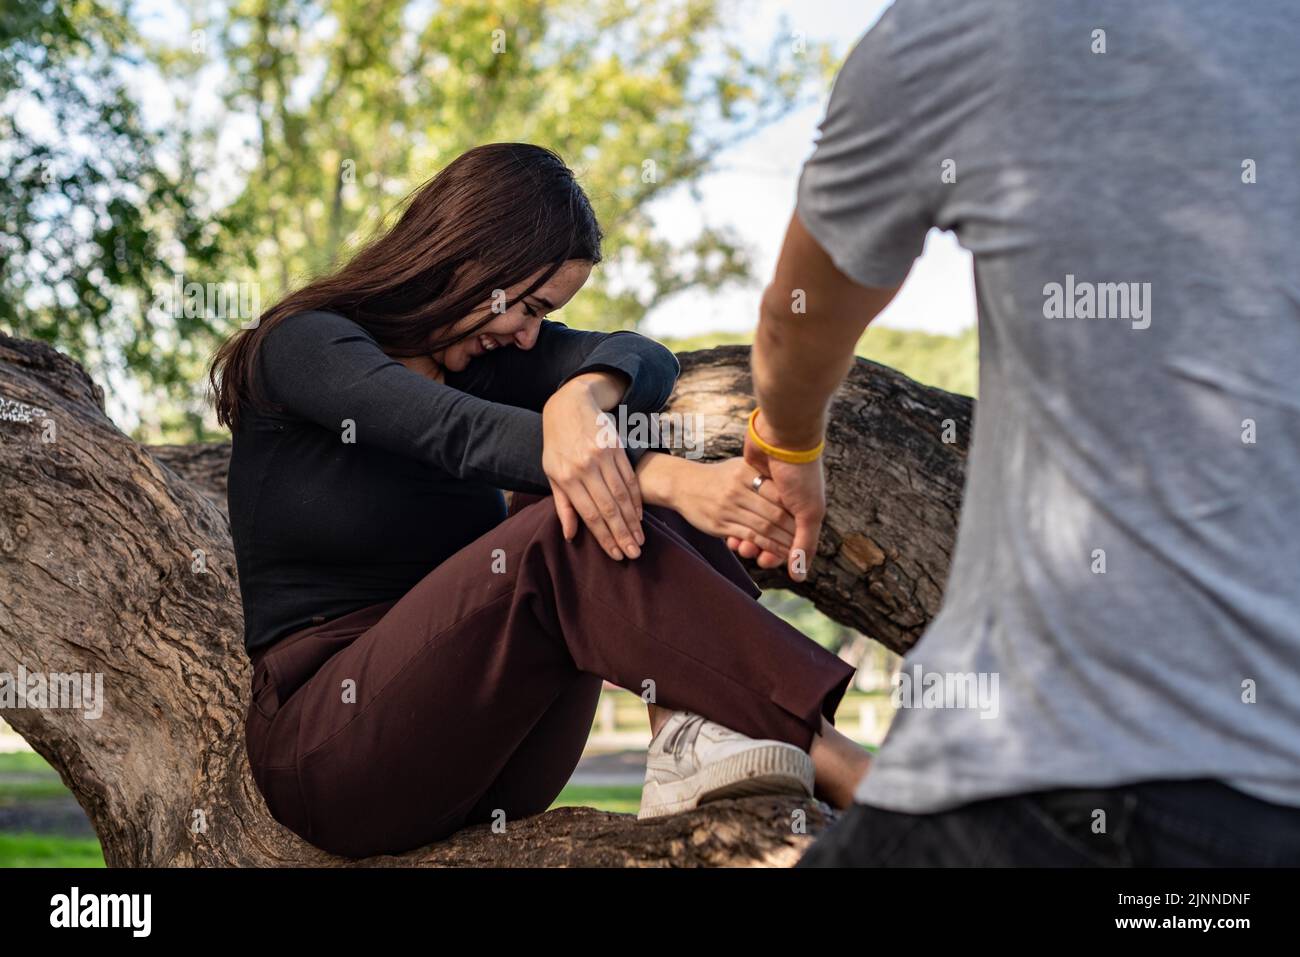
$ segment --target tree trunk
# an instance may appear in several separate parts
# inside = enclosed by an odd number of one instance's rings
[[[117,430],[103,412],[103,393],[77,364],[43,344],[0,336],[0,580],[0,671],[13,677],[0,690],[11,695],[21,678],[32,699],[2,702],[5,719],[55,767],[89,814],[110,866],[441,865],[790,865],[834,816],[821,802],[759,797],[719,802],[691,813],[647,822],[585,808],[560,809],[508,824],[500,835],[485,824],[408,854],[353,862],[317,851],[271,819],[249,773],[242,735],[250,678],[225,501],[226,444],[142,447]],[[938,607],[956,527],[972,401],[919,385],[891,370],[859,360],[843,390],[828,440],[829,514],[809,581],[793,588],[831,617],[901,651],[913,643]],[[681,355],[683,373],[667,412],[704,414],[707,458],[738,454],[751,401],[747,348],[727,347]],[[56,675],[102,675],[102,712],[40,705],[35,678]],[[780,575],[753,570],[762,586],[780,587]],[[946,419],[956,441],[943,442]]]

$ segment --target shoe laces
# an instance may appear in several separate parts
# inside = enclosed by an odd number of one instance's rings
[[[669,737],[664,743],[664,750],[680,758],[686,748],[694,743],[705,720],[704,716],[694,713],[685,713],[686,717],[672,732]]]

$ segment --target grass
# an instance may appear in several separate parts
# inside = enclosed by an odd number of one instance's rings
[[[43,867],[79,868],[106,866],[98,841],[93,838],[69,838],[46,834],[20,833],[0,833],[0,867],[20,868]],[[69,793],[52,767],[38,754],[26,752],[0,754],[0,806],[61,796]],[[551,807],[587,806],[606,811],[635,814],[639,808],[641,791],[640,786],[567,786]]]
[[[0,753],[0,773],[49,773],[55,780],[59,780],[57,773],[40,754],[30,751],[20,751],[18,752],[6,752]]]
[[[639,810],[641,795],[641,787],[637,786],[569,786],[565,787],[550,808],[579,806],[596,808],[605,811],[634,814]]]
[[[104,860],[97,839],[22,832],[0,832],[0,867],[105,867]],[[0,753],[0,808],[63,797],[70,793],[55,770],[40,755],[33,752]],[[635,814],[639,809],[641,790],[639,785],[612,786],[568,785],[550,807],[584,806],[612,812]],[[645,707],[639,696],[623,690],[608,691],[615,709],[615,725],[620,730],[644,730],[647,742],[650,735]],[[870,697],[851,690],[843,700],[840,712],[846,725],[856,721],[857,703]]]
[[[33,752],[0,753],[0,806],[14,801],[58,797],[69,793],[59,775],[40,755]]]
[[[63,837],[58,835],[23,832],[0,832],[0,866],[21,868],[32,867],[104,867],[105,863],[98,841],[92,837]],[[58,774],[40,755],[33,752],[0,753],[0,807],[61,797],[70,794]]]
[[[66,838],[53,835],[18,833],[0,833],[0,867],[17,868],[49,867],[56,868],[104,868],[105,864],[99,842],[93,838]]]

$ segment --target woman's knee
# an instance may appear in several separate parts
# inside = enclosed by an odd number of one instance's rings
[[[741,561],[727,546],[726,542],[694,527],[678,512],[666,506],[648,505],[643,509],[647,547],[651,547],[651,537],[660,537],[668,547],[684,549],[700,557],[719,573],[756,599],[762,592],[753,582]],[[543,503],[536,504],[528,512],[538,523],[533,532],[533,540],[546,539],[563,540],[563,528],[551,498],[547,497]],[[580,547],[563,552],[567,560],[613,561],[581,520],[576,542]],[[637,559],[628,563],[635,568]]]
[[[663,506],[651,506],[646,509],[646,515],[653,515],[672,535],[706,561],[719,573],[755,598],[763,594],[753,581],[741,560],[727,545],[724,540],[696,528],[677,512]]]

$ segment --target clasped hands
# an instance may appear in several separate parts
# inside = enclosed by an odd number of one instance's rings
[[[804,581],[814,554],[825,509],[824,479],[820,460],[798,465],[775,460],[747,438],[743,456],[714,462],[698,462],[653,451],[645,453],[634,470],[621,444],[609,441],[612,427],[607,413],[620,400],[628,380],[620,373],[598,371],[574,377],[552,395],[543,408],[543,469],[548,479],[566,540],[572,540],[584,524],[611,559],[638,558],[646,537],[641,527],[644,504],[672,507],[697,529],[724,539],[733,551],[767,569],[785,564],[793,581]],[[755,489],[754,478],[764,478]]]

